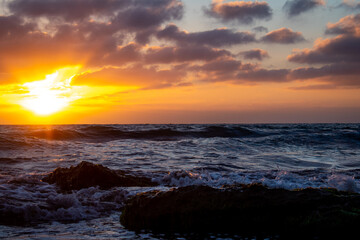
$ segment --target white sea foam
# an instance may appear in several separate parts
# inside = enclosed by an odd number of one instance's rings
[[[45,221],[76,221],[96,218],[119,210],[123,205],[125,200],[130,193],[122,188],[115,188],[108,190],[102,190],[95,187],[84,189],[70,193],[59,193],[54,185],[51,185],[38,181],[37,184],[32,183],[12,184],[2,184],[0,190],[0,215],[9,216],[18,223],[33,223]],[[6,224],[6,219],[1,222]]]
[[[300,172],[278,171],[241,172],[224,174],[216,172],[211,173],[206,171],[195,172],[189,171],[175,171],[159,177],[153,178],[153,181],[161,184],[176,187],[180,187],[192,185],[206,185],[216,187],[220,187],[224,185],[243,184],[260,183],[271,188],[281,188],[290,190],[308,188],[334,188],[341,191],[360,192],[360,182],[352,176],[345,174],[338,173],[336,174],[324,172],[310,172],[306,173]]]

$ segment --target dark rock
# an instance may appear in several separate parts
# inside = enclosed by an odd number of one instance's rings
[[[237,187],[230,187],[222,189],[216,189],[205,186],[192,186],[175,189],[165,192],[155,191],[137,195],[128,201],[120,218],[121,223],[130,230],[150,230],[163,233],[185,232],[207,233],[212,232],[241,234],[248,236],[287,236],[291,239],[307,236],[342,236],[351,233],[357,233],[357,227],[360,223],[360,195],[342,192],[332,189],[307,189],[292,191],[281,189],[268,189],[260,184]]]
[[[76,166],[72,166],[69,168],[58,168],[47,176],[41,180],[50,184],[55,184],[59,186],[63,191],[76,190],[90,187],[94,186],[98,186],[103,189],[108,189],[114,187],[130,187],[134,186],[143,187],[154,186],[158,184],[152,182],[149,178],[137,176],[133,176],[125,173],[121,171],[112,170],[99,164],[94,164],[84,161]]]

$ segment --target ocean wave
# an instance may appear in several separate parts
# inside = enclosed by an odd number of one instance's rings
[[[5,137],[0,137],[0,150],[15,150],[19,148],[27,147],[29,145],[26,142],[18,140],[12,139],[10,139],[12,138],[7,136]]]
[[[49,128],[51,129],[41,130],[36,130],[31,132],[27,134],[28,136],[50,140],[72,140],[81,139],[86,137],[86,135],[76,130],[72,129],[63,129]]]
[[[346,172],[341,172],[333,173],[317,171],[299,171],[295,172],[287,171],[270,171],[248,172],[242,172],[225,174],[218,172],[209,172],[205,170],[199,171],[187,171],[183,170],[170,172],[162,176],[153,177],[153,181],[167,186],[180,187],[195,185],[207,185],[213,187],[220,187],[224,185],[249,184],[259,183],[270,188],[278,188],[290,190],[309,188],[333,188],[342,191],[356,192],[360,194],[360,180],[354,176],[359,174],[352,171]]]
[[[14,183],[3,184],[0,188],[0,224],[7,225],[22,225],[37,224],[43,222],[50,222],[54,221],[61,222],[73,222],[101,217],[105,216],[120,210],[128,196],[128,191],[120,188],[116,188],[106,191],[93,187],[77,191],[67,194],[59,193],[53,185],[38,182],[35,184],[12,184]]]
[[[68,192],[63,192],[54,184],[48,184],[39,180],[45,175],[41,175],[26,174],[22,176],[14,176],[6,182],[0,185],[0,224],[5,225],[29,225],[45,222],[74,222],[107,216],[121,210],[127,200],[135,194],[158,189],[168,189],[174,187],[181,187],[195,185],[206,185],[215,188],[222,188],[223,186],[259,183],[270,188],[292,190],[296,189],[315,188],[334,188],[341,191],[355,192],[360,194],[360,170],[353,171],[333,172],[315,170],[297,171],[282,171],[278,170],[268,171],[246,172],[222,172],[202,170],[180,170],[182,171],[160,172],[143,172],[142,174],[150,178],[160,185],[155,187],[113,187],[109,189],[101,189],[98,187],[89,187]]]
[[[47,129],[37,130],[29,132],[27,136],[50,140],[82,140],[104,141],[120,139],[166,140],[175,140],[183,138],[230,138],[253,137],[261,136],[261,134],[255,131],[239,126],[207,126],[196,129],[185,129],[187,128],[178,129],[175,127],[161,127],[154,129],[140,129],[136,130],[130,129],[124,129],[123,127],[111,126],[93,125],[75,129],[58,129],[54,127]]]

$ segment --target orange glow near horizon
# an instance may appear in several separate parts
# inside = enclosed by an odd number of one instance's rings
[[[24,94],[23,99],[18,103],[23,107],[33,112],[37,115],[43,116],[47,116],[53,114],[62,110],[66,107],[73,101],[77,99],[81,98],[76,92],[74,88],[71,85],[71,81],[75,74],[72,74],[69,78],[69,73],[72,73],[80,67],[73,67],[61,69],[51,74],[45,76],[47,77],[43,80],[24,83],[22,86],[26,88],[28,92]]]

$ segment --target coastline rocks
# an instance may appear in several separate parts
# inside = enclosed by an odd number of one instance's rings
[[[50,184],[55,184],[60,187],[62,191],[76,190],[90,187],[94,186],[98,186],[102,189],[108,189],[114,187],[143,187],[156,186],[157,184],[152,182],[150,178],[129,175],[121,171],[112,170],[99,164],[94,164],[84,161],[76,166],[72,166],[69,168],[58,168],[48,175],[41,180]]]
[[[301,190],[270,189],[258,184],[235,186],[219,189],[204,186],[192,186],[175,189],[165,192],[154,191],[137,195],[128,201],[120,218],[121,224],[131,230],[149,230],[164,233],[208,233],[212,232],[227,233],[234,233],[249,236],[290,236],[291,239],[310,234],[312,236],[331,236],[338,235],[343,236],[350,233],[355,233],[360,223],[360,195],[342,192],[332,189],[314,189],[310,188]]]

